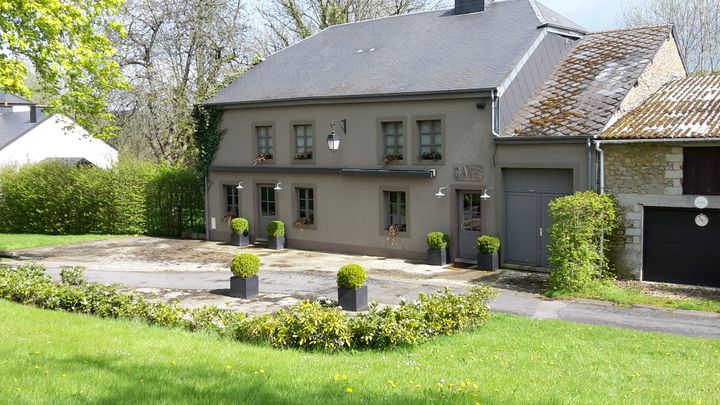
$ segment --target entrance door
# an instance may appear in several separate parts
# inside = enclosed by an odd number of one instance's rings
[[[274,185],[258,185],[258,195],[259,197],[258,202],[259,222],[257,232],[257,239],[262,240],[267,240],[267,231],[266,229],[268,224],[276,219],[276,205]]]
[[[549,241],[548,231],[552,223],[549,213],[549,203],[555,199],[573,193],[573,171],[566,169],[504,169],[503,173],[505,189],[506,240],[503,259],[505,263],[541,268],[549,268],[547,245]]]
[[[481,232],[481,193],[468,191],[458,191],[458,198],[459,239],[459,258],[473,260],[477,258],[477,253],[476,242]]]

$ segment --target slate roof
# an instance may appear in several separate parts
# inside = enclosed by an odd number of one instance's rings
[[[34,105],[35,103],[20,97],[7,93],[0,91],[0,105],[10,106],[15,105]]]
[[[272,101],[326,99],[365,96],[400,95],[490,90],[496,88],[516,65],[541,33],[539,26],[550,24],[581,32],[581,27],[533,0],[508,0],[488,3],[484,12],[455,15],[452,9],[416,13],[333,26],[271,56],[245,73],[207,102],[207,104],[240,104]]]
[[[77,166],[75,167],[84,166],[96,166],[91,162],[83,157],[49,157],[42,160],[42,162],[59,162],[67,166]]]
[[[44,114],[41,109],[37,110],[37,123],[30,123],[30,112],[26,111],[20,112],[13,112],[12,108],[4,107],[0,109],[0,150],[1,150],[31,129],[43,122],[48,116]]]
[[[621,103],[663,44],[672,34],[672,25],[641,27],[591,33],[578,40],[541,86],[537,88],[526,104],[513,118],[503,133],[507,136],[595,136],[601,133],[611,118],[618,110]]]
[[[699,138],[720,138],[720,74],[711,76],[691,77],[668,83],[638,107],[627,114],[602,134],[601,139],[676,139]]]

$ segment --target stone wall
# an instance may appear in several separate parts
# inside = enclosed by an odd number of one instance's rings
[[[606,190],[614,194],[623,194],[628,193],[639,194],[682,195],[682,164],[683,156],[682,147],[674,147],[667,144],[655,143],[634,143],[632,144],[608,144],[603,146],[605,153],[605,178]]]
[[[681,143],[639,143],[605,144],[602,147],[605,153],[605,180],[606,190],[616,196],[624,215],[623,223],[611,254],[611,261],[620,277],[638,279],[642,279],[643,255],[643,231],[644,207],[694,208],[695,195],[683,195],[682,185],[683,171],[683,146],[689,145]],[[720,197],[708,196],[709,204],[708,209],[720,209]],[[711,146],[703,144],[695,143],[691,146]]]
[[[640,279],[642,275],[643,219],[643,203],[651,200],[656,204],[670,204],[669,196],[682,196],[682,176],[683,148],[663,143],[630,143],[628,144],[608,144],[603,147],[605,154],[605,182],[607,191],[617,196],[618,202],[624,212],[623,225],[619,232],[611,258],[616,270],[621,277]]]

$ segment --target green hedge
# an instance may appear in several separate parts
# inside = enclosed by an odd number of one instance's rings
[[[183,230],[204,231],[204,207],[202,183],[191,168],[175,167],[138,162],[121,162],[111,169],[102,169],[91,166],[69,166],[59,162],[45,162],[19,167],[6,167],[0,170],[0,233],[83,234],[147,234],[167,236],[179,236]]]
[[[206,306],[191,309],[162,303],[151,303],[139,294],[123,292],[120,286],[85,283],[54,283],[41,265],[30,263],[15,268],[0,265],[0,298],[24,304],[48,309],[90,314],[102,317],[131,319],[161,326],[216,333],[223,337],[240,341],[262,343],[281,348],[299,348],[310,350],[337,351],[351,349],[385,349],[400,346],[414,346],[437,336],[450,335],[482,325],[491,316],[487,304],[495,295],[494,290],[486,286],[472,286],[467,293],[454,294],[448,289],[430,294],[421,293],[415,302],[402,302],[399,307],[371,305],[369,312],[347,317],[339,307],[324,305],[318,302],[306,301],[269,315],[253,316]]]
[[[619,208],[613,196],[606,194],[601,195],[591,191],[583,191],[573,195],[559,198],[550,203],[549,208],[553,223],[549,231],[550,239],[548,246],[551,268],[549,293],[578,291],[590,284],[594,280],[602,277],[609,268],[607,253],[612,235],[617,229],[621,218]]]

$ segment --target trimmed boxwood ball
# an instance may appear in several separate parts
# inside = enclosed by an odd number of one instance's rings
[[[442,250],[447,248],[448,244],[448,235],[442,232],[429,232],[426,238],[428,247],[433,250]]]
[[[366,270],[361,266],[357,264],[349,264],[341,267],[337,274],[337,283],[339,288],[356,289],[362,287],[365,283],[367,277],[366,274]]]
[[[231,222],[231,231],[236,234],[241,235],[245,234],[249,229],[249,223],[247,219],[243,218],[234,218]]]
[[[273,221],[269,223],[267,227],[267,231],[270,236],[279,237],[285,235],[285,226],[283,222],[281,221]]]
[[[261,263],[259,257],[250,253],[243,253],[234,257],[230,265],[231,270],[234,275],[241,278],[249,278],[255,276],[259,272]]]
[[[477,243],[477,247],[480,253],[487,254],[493,254],[498,252],[501,246],[501,242],[499,238],[492,236],[487,235],[483,235],[478,238]]]

